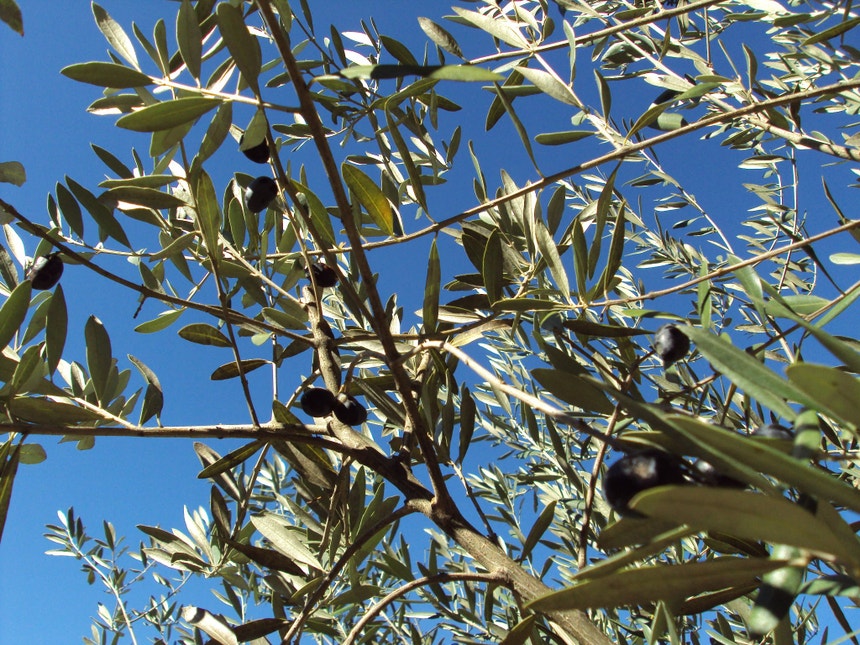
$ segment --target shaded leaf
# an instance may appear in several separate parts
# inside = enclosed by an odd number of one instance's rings
[[[205,323],[193,323],[182,328],[178,331],[178,335],[184,339],[198,344],[222,347],[230,347],[231,344],[228,338],[219,330],[213,326]]]
[[[120,89],[127,88],[142,87],[152,84],[153,80],[147,75],[134,69],[115,63],[92,61],[93,62],[80,63],[67,66],[60,70],[61,74],[73,80],[102,87]]]
[[[425,283],[422,314],[424,333],[433,333],[437,330],[441,279],[441,272],[439,256],[435,237],[432,241],[428,259],[428,265]]]
[[[12,448],[12,440],[9,438],[0,450],[0,542],[2,542],[2,537],[9,510],[14,481],[18,468],[21,444],[17,444]]]
[[[0,308],[0,350],[10,344],[24,321],[29,307],[31,291],[31,284],[29,280],[18,284]]]
[[[67,336],[68,322],[68,316],[65,297],[62,285],[58,284],[51,298],[46,316],[45,339],[46,361],[49,376],[54,373],[62,357]]]
[[[0,183],[10,183],[21,187],[26,181],[26,172],[24,167],[20,162],[14,161],[10,161],[8,162],[0,162]]]
[[[0,19],[14,31],[23,37],[24,33],[23,20],[20,9],[15,0],[0,0]],[[0,537],[2,537],[2,524],[5,520],[5,513],[0,518]],[[0,498],[0,503],[2,503],[2,498]],[[1,512],[3,507],[0,507]]]
[[[245,82],[259,95],[259,88],[258,78],[261,68],[261,51],[258,41],[250,33],[243,19],[242,10],[228,3],[222,2],[217,5],[216,13],[219,30]]]
[[[196,13],[190,0],[183,0],[177,15],[177,42],[181,56],[192,76],[196,79],[200,80],[201,66],[202,44],[203,38]]]
[[[271,362],[264,359],[244,359],[238,365],[235,361],[223,365],[217,368],[210,376],[210,380],[224,380],[237,377],[241,374],[246,374]]]
[[[85,332],[87,365],[96,395],[102,404],[106,404],[107,388],[112,369],[112,350],[109,336],[102,322],[96,316],[90,316],[85,325]]]
[[[212,463],[203,468],[196,476],[200,479],[205,479],[216,476],[226,471],[229,471],[243,463],[261,449],[267,442],[263,440],[254,440],[234,450]]]

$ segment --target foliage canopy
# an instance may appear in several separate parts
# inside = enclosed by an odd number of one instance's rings
[[[18,466],[45,458],[35,435],[63,435],[86,447],[102,435],[243,439],[225,456],[202,440],[193,444],[212,487],[209,507],[187,512],[183,530],[141,525],[147,544],[130,552],[108,522],[96,540],[70,508],[48,532],[58,554],[74,554],[115,597],[115,608],[99,612],[87,643],[150,637],[162,642],[506,643],[807,643],[827,625],[850,631],[843,597],[858,597],[860,546],[856,535],[859,350],[855,332],[838,333],[855,309],[860,283],[845,284],[859,225],[841,204],[845,171],[856,173],[860,103],[860,18],[851,4],[793,0],[702,0],[665,7],[652,1],[528,0],[457,2],[450,16],[416,17],[426,40],[411,44],[367,21],[346,32],[318,23],[306,0],[183,1],[149,32],[120,24],[94,2],[94,18],[111,47],[110,60],[68,63],[63,75],[104,89],[87,109],[137,134],[150,148],[128,154],[92,144],[109,178],[56,183],[45,223],[0,200],[6,245],[0,252],[0,371],[5,441],[0,448],[0,527],[5,521]],[[247,408],[247,425],[169,426],[161,416],[167,391],[142,357],[121,358],[98,317],[86,320],[84,356],[69,356],[63,282],[48,291],[24,270],[50,251],[126,288],[152,316],[135,330],[198,345],[201,356],[223,356],[210,379],[231,380]],[[600,493],[608,464],[626,452],[661,449],[684,472],[684,484],[650,487],[614,509]],[[692,352],[665,362],[652,350],[653,333],[667,321],[692,343]],[[182,602],[188,577],[204,577],[220,601],[202,608]],[[746,214],[712,213],[696,192],[746,204]],[[220,170],[243,153],[259,162],[261,176]],[[793,440],[747,436],[770,422],[793,428]],[[386,292],[384,274],[400,267],[412,291]],[[23,34],[15,2],[2,1],[0,18]],[[145,607],[127,600],[133,581],[154,591]],[[0,181],[21,185],[20,163],[0,164]],[[302,400],[311,387],[335,394]],[[480,152],[494,140],[504,155]],[[188,388],[205,397],[205,382]]]

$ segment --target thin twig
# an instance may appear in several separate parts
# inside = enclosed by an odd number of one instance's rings
[[[402,596],[416,589],[426,586],[451,582],[481,582],[506,586],[506,581],[504,577],[497,574],[483,573],[441,573],[420,578],[409,582],[390,593],[369,609],[355,625],[341,645],[352,645],[368,623],[374,619],[389,605]]]

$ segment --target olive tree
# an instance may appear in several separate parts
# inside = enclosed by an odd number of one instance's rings
[[[109,177],[59,183],[41,219],[0,201],[9,251],[0,254],[3,431],[8,433],[0,455],[0,517],[5,518],[19,461],[35,461],[37,435],[65,435],[85,447],[101,436],[172,437],[198,454],[212,497],[178,529],[142,525],[141,549],[127,551],[109,523],[97,538],[71,510],[48,531],[57,553],[76,555],[115,597],[115,608],[98,613],[89,642],[151,638],[159,642],[350,643],[801,643],[851,629],[843,597],[857,597],[860,545],[856,537],[859,343],[842,329],[860,291],[847,273],[860,220],[851,219],[844,189],[860,156],[855,124],[860,106],[860,16],[851,4],[777,0],[652,1],[526,0],[455,2],[451,15],[415,15],[424,42],[381,31],[371,17],[347,31],[320,23],[306,0],[183,0],[151,30],[119,24],[98,4],[92,11],[111,48],[108,61],[68,62],[63,75],[104,89],[88,110],[140,135],[149,156],[93,146]],[[97,317],[86,321],[83,357],[66,348],[67,311],[57,257],[121,286],[151,314],[136,330],[195,345],[201,360],[216,360],[211,379],[232,381],[247,410],[247,424],[176,426],[160,414],[171,393],[141,356],[124,359]],[[183,601],[185,580],[201,578],[215,592],[209,605]],[[220,170],[243,154],[259,165],[259,176]],[[384,272],[409,272],[410,291],[387,292]],[[216,453],[211,438],[243,440],[227,454]],[[132,585],[151,596],[142,607],[127,596]],[[2,179],[15,182],[20,168],[5,163]],[[206,381],[187,386],[206,397]]]

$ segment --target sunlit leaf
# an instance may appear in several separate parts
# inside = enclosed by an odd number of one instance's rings
[[[391,206],[386,196],[375,182],[358,168],[348,163],[343,163],[341,169],[345,183],[355,195],[359,202],[363,205],[374,222],[388,236],[394,235],[393,214]]]
[[[445,29],[430,19],[425,17],[418,17],[417,20],[423,32],[437,45],[446,51],[460,58],[463,58],[463,53],[455,38]]]
[[[860,429],[860,407],[856,406],[860,398],[860,383],[857,378],[835,368],[811,363],[795,363],[786,369],[789,380],[812,399],[818,403],[817,409],[827,415],[841,420]]]
[[[749,491],[726,488],[697,486],[655,487],[634,497],[630,504],[632,508],[650,517],[681,523],[701,531],[714,531],[752,540],[787,544],[810,550],[839,556],[852,561],[860,549],[846,548],[824,523],[799,505],[782,498]]]
[[[115,124],[119,127],[140,132],[154,132],[166,130],[192,122],[222,103],[220,99],[197,96],[182,98],[156,103],[119,118]]]
[[[688,326],[678,326],[681,330],[695,344],[698,351],[705,356],[714,367],[749,395],[787,420],[793,420],[796,412],[785,402],[789,400],[808,405],[814,405],[812,400],[788,381],[780,377],[754,357],[732,345],[727,338],[716,336],[704,330]]]
[[[117,52],[124,59],[135,68],[139,68],[139,66],[132,41],[122,28],[100,5],[93,3],[92,5],[93,15],[100,30],[108,42]]]
[[[752,581],[762,574],[784,565],[784,561],[761,558],[744,558],[726,557],[703,562],[690,562],[674,565],[660,564],[614,572],[610,575],[587,579],[569,588],[546,595],[526,605],[530,609],[543,612],[555,610],[634,606],[662,600],[677,601],[706,591],[726,588]]]

